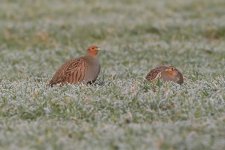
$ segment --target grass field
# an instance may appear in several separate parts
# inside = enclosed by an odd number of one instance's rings
[[[75,0],[39,0],[35,1],[27,0],[1,0],[0,9],[0,140],[0,149],[4,150],[11,149],[41,149],[55,150],[78,149],[103,149],[118,150],[122,149],[155,150],[225,150],[225,31],[225,0],[111,0]],[[86,54],[86,49],[91,43],[107,50],[99,54],[102,69],[96,85],[72,85],[51,88],[45,87],[55,71],[65,60]],[[157,84],[156,92],[153,92],[151,84],[145,82],[144,78],[150,69],[161,64],[170,64],[176,66],[185,76],[185,82],[182,86],[172,83]]]

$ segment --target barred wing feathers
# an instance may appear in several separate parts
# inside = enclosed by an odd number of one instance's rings
[[[84,80],[85,74],[87,67],[87,63],[83,57],[81,57],[77,59],[73,59],[68,61],[64,64],[58,69],[49,83],[50,86],[52,86],[56,84],[75,83],[82,82]]]
[[[160,77],[160,73],[166,69],[168,67],[166,66],[160,66],[158,67],[157,67],[153,69],[147,74],[146,79],[150,81],[155,79],[159,77]]]

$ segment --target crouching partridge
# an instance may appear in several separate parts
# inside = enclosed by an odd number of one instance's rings
[[[183,82],[183,76],[181,72],[179,70],[172,66],[168,66],[162,65],[163,66],[159,66],[151,70],[150,71],[147,75],[146,78],[148,81],[152,81],[156,79],[160,79],[164,81],[170,81],[180,84],[184,83]]]

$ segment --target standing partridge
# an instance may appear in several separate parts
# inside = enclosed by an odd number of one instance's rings
[[[147,74],[146,78],[148,81],[152,81],[156,79],[160,79],[164,81],[172,81],[176,83],[181,84],[183,83],[183,76],[181,72],[179,70],[172,66],[166,66],[162,65],[164,66],[159,66],[153,69]]]
[[[99,74],[100,70],[100,65],[97,56],[99,50],[100,50],[97,46],[93,45],[94,46],[90,46],[87,50],[87,54],[85,56],[69,60],[58,69],[54,75],[49,83],[50,86],[57,84],[63,85],[68,83],[71,84],[82,83],[86,84],[95,82]]]

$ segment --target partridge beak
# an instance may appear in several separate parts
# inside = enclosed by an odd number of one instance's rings
[[[98,47],[97,50],[99,51],[101,51],[104,50]]]
[[[102,49],[98,47],[97,50],[100,51],[104,51],[102,52],[108,51],[106,49]]]
[[[165,69],[166,72],[172,72],[173,71],[170,67],[169,69]]]

